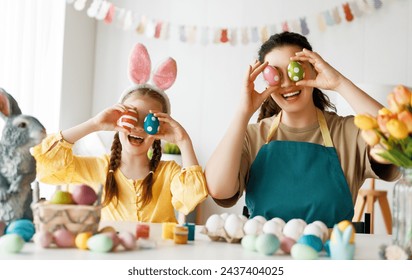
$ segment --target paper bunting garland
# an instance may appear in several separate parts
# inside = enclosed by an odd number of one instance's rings
[[[131,10],[116,6],[108,0],[66,0],[67,5],[73,5],[74,9],[78,11],[86,10],[88,16],[106,24],[113,24],[124,30],[133,30],[138,34],[154,39],[169,40],[172,36],[183,43],[193,44],[198,43],[204,46],[211,44],[216,44],[236,46],[240,44],[244,45],[266,41],[270,35],[280,31],[291,31],[299,33],[306,36],[315,31],[325,32],[327,29],[340,24],[353,22],[355,19],[374,12],[382,8],[384,0],[356,0],[343,2],[339,5],[326,10],[320,11],[314,15],[305,15],[280,22],[273,22],[263,26],[237,27],[222,27],[187,25],[176,25],[172,22],[168,22],[162,19],[150,19]],[[308,23],[313,24],[317,24],[317,26],[309,26]]]

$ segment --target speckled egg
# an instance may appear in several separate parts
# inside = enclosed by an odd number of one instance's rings
[[[87,244],[88,239],[92,236],[93,236],[93,233],[89,231],[87,232],[82,232],[77,234],[75,238],[75,243],[76,247],[83,250],[87,250],[88,249]]]
[[[76,235],[67,229],[63,228],[60,228],[53,232],[53,236],[55,244],[59,247],[62,248],[68,248],[75,247],[75,239]]]
[[[293,259],[300,260],[313,260],[318,258],[319,256],[317,251],[310,246],[303,244],[297,243],[291,247],[291,255]]]
[[[293,238],[294,240],[298,240],[303,233],[304,229],[306,226],[307,225],[305,221],[304,220],[295,218],[288,221],[285,225],[283,229],[283,234],[286,236]]]
[[[297,243],[304,244],[309,246],[316,250],[318,252],[322,251],[323,247],[322,239],[317,236],[313,235],[302,235],[297,241]]]
[[[24,246],[25,242],[23,238],[18,234],[12,233],[8,234],[7,234],[0,237],[0,252],[9,253],[19,253],[22,249]]]
[[[34,234],[33,239],[35,244],[43,248],[47,248],[50,247],[54,240],[53,235],[51,232],[42,230],[44,231],[37,232]]]
[[[153,113],[150,113],[145,117],[144,122],[144,128],[145,132],[151,135],[153,135],[157,133],[160,125],[159,121],[157,117],[155,117]]]
[[[264,78],[270,86],[275,86],[279,84],[280,82],[280,76],[279,72],[276,67],[269,65],[265,67],[265,68],[263,71],[263,76]]]
[[[258,235],[262,233],[263,233],[262,228],[263,228],[263,224],[259,221],[256,219],[251,219],[249,220],[248,220],[244,223],[243,230],[246,235]]]
[[[224,228],[229,237],[234,238],[242,238],[244,235],[243,229],[244,223],[242,219],[236,214],[230,214],[225,221]]]
[[[136,248],[137,247],[136,240],[135,236],[130,232],[120,232],[118,235],[120,242],[120,243],[126,251],[127,250],[132,250]]]
[[[304,70],[302,66],[299,62],[295,61],[291,61],[288,66],[287,70],[288,72],[288,76],[290,80],[295,82],[299,81],[303,79],[305,75]]]
[[[280,249],[286,254],[290,254],[291,249],[296,242],[295,240],[289,237],[285,236],[283,236],[280,240]]]
[[[270,233],[275,235],[279,238],[281,238],[283,235],[282,231],[283,229],[282,225],[279,223],[273,220],[269,220],[263,225],[262,232],[265,233]]]
[[[212,214],[207,220],[205,224],[206,229],[211,233],[217,233],[222,230],[224,226],[225,220],[223,220],[221,216],[217,214]]]
[[[241,243],[242,247],[247,250],[252,251],[256,251],[256,240],[258,236],[259,235],[246,235],[242,238]]]
[[[18,220],[12,221],[6,228],[5,233],[8,234],[14,233],[19,235],[23,238],[25,242],[27,242],[31,240],[35,232],[35,227],[32,221],[27,219],[20,219]]]
[[[2,221],[0,221],[0,237],[5,233],[6,223]]]
[[[96,234],[89,238],[87,242],[87,246],[91,251],[103,253],[111,251],[113,247],[113,241],[111,237],[105,234]]]
[[[256,239],[255,245],[256,247],[256,251],[262,254],[267,255],[271,255],[275,253],[279,248],[280,244],[279,240],[276,235],[270,234],[260,234]]]

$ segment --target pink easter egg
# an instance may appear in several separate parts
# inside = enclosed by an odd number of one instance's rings
[[[48,231],[40,231],[35,234],[33,239],[34,239],[35,244],[38,245],[43,248],[48,248],[53,242],[54,238],[52,233]]]
[[[291,249],[296,242],[294,239],[286,236],[283,236],[280,241],[280,249],[285,253],[290,255]]]
[[[278,71],[275,67],[269,65],[265,67],[265,68],[263,71],[263,76],[264,78],[270,86],[275,86],[279,84],[280,82],[280,75]]]
[[[130,232],[123,232],[119,233],[120,244],[126,249],[124,250],[131,250],[135,249],[137,245],[135,236]]]
[[[68,248],[75,247],[75,234],[68,230],[64,228],[62,228],[53,232],[54,241],[57,246],[63,248]]]

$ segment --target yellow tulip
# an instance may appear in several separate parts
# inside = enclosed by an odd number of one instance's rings
[[[388,108],[384,107],[382,108],[378,111],[378,115],[392,115],[392,113]]]
[[[386,127],[388,130],[389,134],[395,138],[396,139],[405,139],[407,136],[408,138],[408,131],[407,126],[403,122],[396,119],[392,119],[387,122]]]
[[[375,118],[371,116],[363,114],[359,114],[355,116],[354,121],[355,125],[362,130],[369,130],[371,129],[379,127]]]
[[[402,111],[403,112],[398,113],[398,119],[404,123],[407,126],[408,132],[412,132],[412,113],[406,110]]]
[[[397,85],[393,90],[394,97],[397,103],[402,106],[406,106],[410,104],[411,102],[411,93],[408,88],[402,85]]]
[[[375,131],[376,130],[370,129],[372,130],[363,130],[361,131],[361,135],[362,137],[369,146],[374,146],[378,144],[380,140],[379,136],[378,135]]]

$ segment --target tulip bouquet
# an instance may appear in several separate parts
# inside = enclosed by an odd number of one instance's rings
[[[394,88],[392,92],[388,94],[388,108],[383,108],[379,110],[376,117],[364,114],[360,114],[356,115],[354,121],[356,126],[361,129],[362,138],[371,146],[371,156],[378,162],[388,164],[392,163],[399,167],[412,168],[412,92],[406,86],[400,85]]]

